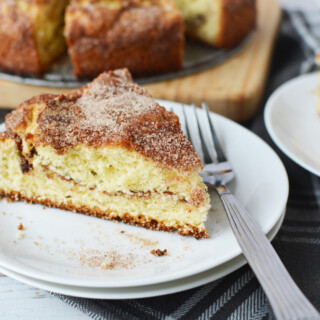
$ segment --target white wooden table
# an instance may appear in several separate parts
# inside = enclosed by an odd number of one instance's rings
[[[34,320],[38,319],[45,320],[61,320],[59,319],[68,320],[87,320],[91,318],[80,311],[68,305],[44,290],[41,290],[24,284],[10,278],[0,273],[0,320]]]

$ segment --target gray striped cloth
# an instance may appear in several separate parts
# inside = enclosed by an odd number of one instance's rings
[[[109,300],[99,300],[76,298],[60,295],[56,296],[70,305],[82,311],[94,320],[115,319],[185,320],[194,319],[274,319],[273,315],[265,295],[251,270],[247,265],[235,272],[219,280],[191,290],[160,297],[144,299],[115,301]],[[283,226],[272,243],[290,273],[298,285],[314,305],[320,311],[320,179],[299,167],[284,155],[271,141],[266,131],[263,120],[263,107],[258,114],[251,122],[244,124],[250,129],[261,137],[277,151],[285,165],[290,179],[290,192],[288,206]],[[292,25],[292,18],[285,14],[276,46],[274,58],[266,91],[264,102],[277,87],[289,79],[296,76],[301,72],[300,67],[306,59],[304,55],[306,51],[299,35],[301,31],[296,32]],[[0,118],[4,116],[5,112],[0,112]]]
[[[302,42],[303,46],[303,50],[306,58],[301,65],[300,73],[305,73],[313,70],[319,67],[320,63],[320,0],[309,1],[305,7],[298,7],[293,6],[291,1],[285,0],[281,0],[287,3],[288,14],[290,18],[291,22],[293,26],[300,38]],[[305,3],[305,1],[300,1],[296,3]]]

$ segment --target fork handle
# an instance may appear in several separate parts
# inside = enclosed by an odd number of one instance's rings
[[[236,198],[230,192],[224,185],[216,188],[219,195],[226,210],[231,226],[245,257],[260,283],[269,300],[271,306],[277,319],[286,320],[299,319],[320,319],[320,314],[307,299],[295,283],[289,274],[269,241],[259,227]]]

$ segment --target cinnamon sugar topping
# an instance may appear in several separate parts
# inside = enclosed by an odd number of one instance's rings
[[[181,130],[178,117],[173,113],[168,111],[151,98],[145,89],[132,82],[131,76],[125,68],[102,74],[91,83],[81,89],[66,95],[61,95],[42,102],[45,106],[40,113],[37,121],[38,125],[35,138],[36,143],[50,144],[60,154],[81,143],[94,147],[109,145],[118,145],[138,152],[146,157],[150,158],[167,167],[174,167],[187,170],[201,167],[201,163],[189,142],[183,134]]]

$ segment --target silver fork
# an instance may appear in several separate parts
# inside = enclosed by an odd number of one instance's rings
[[[296,285],[285,268],[272,246],[260,228],[247,212],[237,199],[232,195],[226,186],[234,177],[234,173],[230,163],[227,160],[221,147],[214,129],[209,113],[207,105],[203,102],[202,107],[203,115],[201,123],[196,111],[196,107],[192,105],[192,112],[185,113],[184,108],[174,110],[180,117],[182,128],[187,134],[189,139],[193,145],[197,154],[204,164],[204,168],[201,174],[207,186],[215,188],[220,196],[228,217],[231,226],[244,255],[259,281],[267,296],[277,319],[291,320],[294,319],[320,319],[320,315]]]

